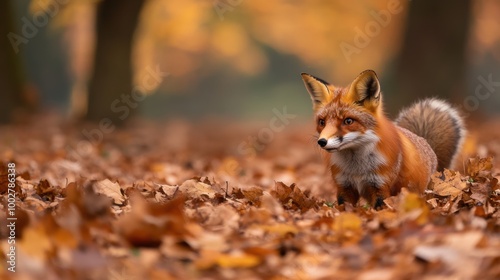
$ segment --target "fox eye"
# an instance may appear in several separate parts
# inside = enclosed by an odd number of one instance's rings
[[[345,118],[343,122],[344,122],[345,125],[350,125],[355,121],[351,118]]]
[[[318,122],[319,126],[325,126],[325,120],[323,119],[319,119]]]

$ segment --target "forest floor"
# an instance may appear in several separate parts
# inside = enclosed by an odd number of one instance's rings
[[[36,124],[0,127],[0,197],[1,279],[334,279],[500,279],[500,121],[491,122],[474,127],[465,146],[466,155],[460,159],[457,170],[433,175],[428,189],[423,196],[405,192],[385,200],[384,209],[376,211],[364,202],[356,206],[336,204],[335,194],[315,143],[312,124],[291,124],[283,128],[269,124],[243,124],[214,121],[197,122],[173,121],[163,124],[137,121],[122,129],[62,124],[60,120],[49,117],[37,120]],[[15,185],[8,183],[15,176]]]

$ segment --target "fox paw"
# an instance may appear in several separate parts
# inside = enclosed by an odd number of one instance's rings
[[[338,205],[341,205],[345,203],[345,199],[341,196],[339,196],[338,198],[337,196],[337,201]]]
[[[374,204],[374,209],[378,210],[382,209],[382,207],[384,204],[384,199],[381,197],[377,197]]]

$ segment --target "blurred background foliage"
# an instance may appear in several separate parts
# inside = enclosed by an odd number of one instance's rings
[[[299,75],[302,71],[318,76],[336,85],[347,85],[360,71],[374,68],[381,80],[388,113],[392,115],[404,106],[419,98],[434,96],[450,99],[468,115],[483,116],[500,112],[500,2],[493,0],[452,0],[430,1],[382,0],[346,1],[185,0],[181,1],[148,0],[7,0],[0,3],[0,27],[4,40],[0,47],[0,120],[4,122],[23,119],[34,112],[56,111],[71,118],[98,121],[106,117],[119,124],[133,114],[154,118],[204,118],[209,117],[267,119],[273,114],[272,109],[286,106],[289,113],[308,119],[312,113],[310,102]],[[129,96],[138,91],[148,96],[136,102],[127,102],[122,95]],[[119,109],[127,105],[129,114]],[[488,87],[484,81],[492,81]]]

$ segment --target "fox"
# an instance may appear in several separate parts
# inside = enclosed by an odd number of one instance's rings
[[[391,121],[384,113],[381,88],[377,75],[373,70],[364,70],[346,87],[337,87],[321,79],[306,73],[300,74],[312,101],[317,135],[317,143],[324,152],[328,167],[337,191],[337,204],[341,205],[348,202],[355,206],[362,196],[375,210],[383,207],[385,199],[398,194],[405,187],[411,192],[422,194],[428,186],[432,174],[445,168],[451,168],[462,146],[466,132],[463,119],[458,111],[445,101],[434,98],[424,99],[401,111],[395,121]]]

